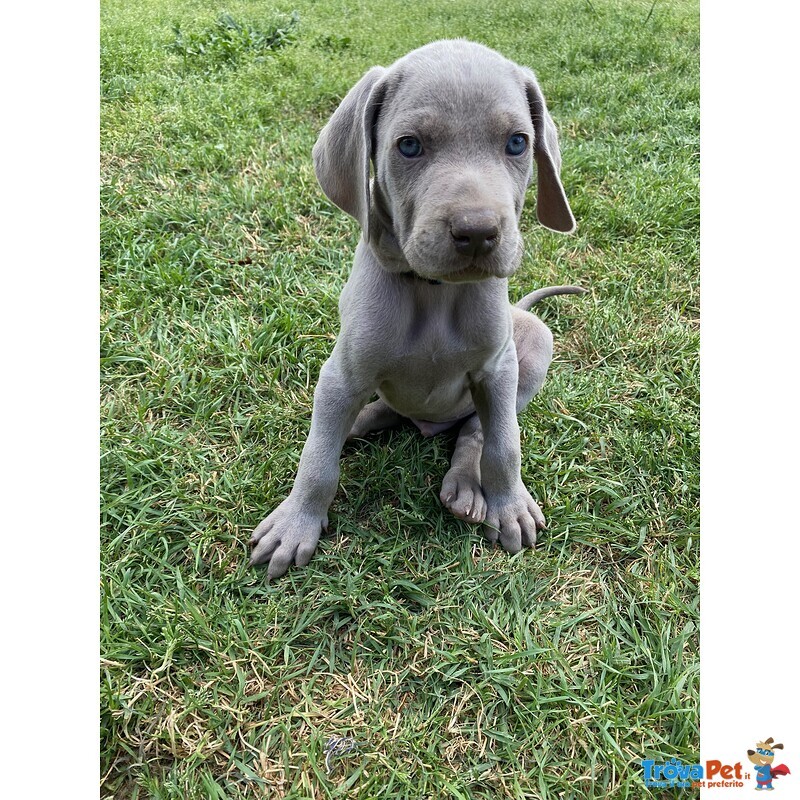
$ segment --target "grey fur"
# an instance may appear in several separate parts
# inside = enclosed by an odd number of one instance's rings
[[[340,452],[345,441],[410,418],[426,436],[461,424],[451,466],[442,484],[441,501],[458,518],[486,525],[487,537],[512,553],[534,545],[545,518],[521,481],[518,413],[542,386],[552,355],[552,334],[527,308],[550,294],[583,292],[577,287],[554,287],[530,293],[513,308],[508,301],[507,278],[518,268],[523,250],[518,224],[535,159],[538,175],[537,216],[544,225],[568,233],[576,226],[559,177],[561,160],[556,130],[534,75],[482,45],[458,40],[435,42],[412,52],[388,68],[374,67],[351,89],[320,135],[312,153],[318,180],[329,199],[360,222],[363,234],[356,251],[352,272],[340,298],[341,331],[331,355],[322,369],[316,390],[310,431],[291,493],[253,532],[251,564],[269,561],[268,578],[282,576],[292,563],[304,567],[313,555],[338,484]],[[422,144],[422,154],[411,158],[399,152],[398,141],[413,136]],[[523,153],[507,152],[507,141],[518,133],[529,143]]]
[[[527,312],[535,304],[546,298],[553,296],[569,294],[584,294],[588,291],[582,287],[572,286],[555,286],[551,287],[546,287],[532,292],[522,298],[513,305]]]

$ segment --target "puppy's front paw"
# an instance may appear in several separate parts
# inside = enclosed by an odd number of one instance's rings
[[[517,553],[524,547],[534,547],[537,539],[537,530],[542,529],[546,526],[544,515],[525,487],[521,484],[511,495],[489,499],[485,523],[486,529],[486,538],[493,542],[499,541],[502,547],[510,553]]]
[[[250,560],[251,565],[269,562],[267,573],[268,579],[276,578],[284,575],[293,562],[298,566],[304,566],[308,564],[316,549],[322,530],[327,529],[327,515],[310,512],[300,504],[293,501],[290,497],[285,500],[266,518],[258,525],[251,536],[250,543],[253,547]]]

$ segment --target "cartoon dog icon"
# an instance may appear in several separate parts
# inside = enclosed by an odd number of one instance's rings
[[[775,755],[775,750],[784,749],[784,745],[780,743],[773,743],[775,739],[771,737],[762,742],[757,742],[756,750],[747,750],[748,759],[754,764],[757,777],[757,790],[773,790],[772,779],[790,774],[789,768],[783,764],[772,767]]]

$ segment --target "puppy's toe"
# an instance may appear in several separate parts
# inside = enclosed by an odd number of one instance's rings
[[[515,494],[491,507],[487,516],[485,535],[492,542],[498,541],[505,550],[511,553],[517,553],[524,547],[533,548],[537,540],[537,531],[545,526],[545,518],[538,506],[524,487],[520,486]]]
[[[457,518],[473,523],[482,523],[485,519],[487,507],[482,489],[479,483],[470,477],[461,475],[457,476],[448,473],[443,484],[440,494],[440,500]]]

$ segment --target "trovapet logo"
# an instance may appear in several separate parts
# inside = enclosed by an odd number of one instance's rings
[[[755,750],[747,750],[747,757],[753,767],[745,767],[738,761],[732,764],[714,759],[706,760],[704,764],[698,763],[687,764],[675,759],[664,762],[649,760],[641,761],[644,782],[647,787],[658,788],[704,788],[708,789],[741,788],[749,782],[755,783],[754,789],[761,791],[770,791],[776,789],[772,782],[777,778],[792,774],[785,764],[774,765],[775,751],[784,749],[783,743],[774,743],[772,736],[763,742],[757,742]]]
[[[660,763],[653,760],[645,760],[641,762],[644,772],[644,782],[646,786],[656,788],[689,788],[723,786],[731,786],[740,787],[744,786],[743,780],[746,776],[741,763],[729,765],[717,760],[707,760],[704,765],[699,763],[689,764],[674,759],[669,761]]]

